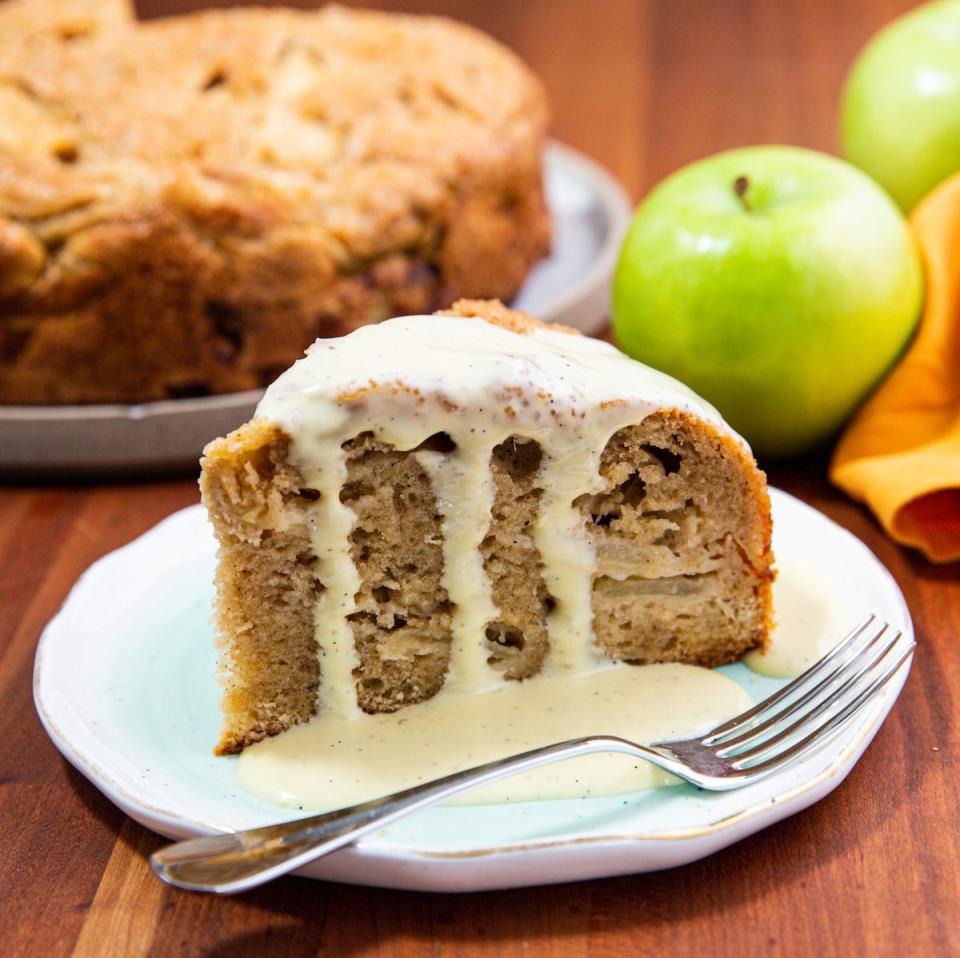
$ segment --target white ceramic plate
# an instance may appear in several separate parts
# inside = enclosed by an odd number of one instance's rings
[[[0,406],[0,474],[13,475],[148,474],[196,469],[199,450],[211,439],[224,434],[249,419],[263,391],[255,391],[134,405],[46,406]],[[548,146],[545,159],[546,192],[555,228],[550,258],[535,267],[513,304],[546,321],[557,322],[594,333],[604,325],[609,309],[610,282],[619,247],[631,215],[631,203],[622,188],[603,168],[573,149],[555,143]]]
[[[171,838],[265,824],[291,817],[292,812],[262,803],[238,785],[235,758],[215,758],[211,752],[219,724],[210,619],[215,544],[200,506],[178,512],[134,542],[100,560],[85,573],[41,638],[36,660],[34,694],[39,716],[60,752],[116,804],[144,825]],[[728,793],[705,793],[685,784],[618,797],[429,809],[314,864],[304,874],[327,879],[409,889],[460,891],[549,883],[661,869],[697,860],[813,803],[838,786],[868,745],[899,693],[907,672],[904,667],[875,704],[857,715],[827,746],[796,765],[750,787]],[[827,640],[837,639],[870,610],[912,636],[910,616],[893,578],[859,540],[798,500],[773,489],[775,546],[780,572],[777,599],[782,615],[801,611],[809,628]],[[736,664],[723,669],[759,700],[783,684]]]

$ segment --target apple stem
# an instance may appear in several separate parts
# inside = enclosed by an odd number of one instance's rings
[[[734,192],[744,208],[746,212],[751,212],[752,208],[747,199],[746,195],[750,185],[750,181],[746,175],[740,175],[734,180],[733,187]]]

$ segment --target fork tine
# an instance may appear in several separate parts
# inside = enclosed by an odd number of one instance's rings
[[[740,772],[748,776],[772,771],[793,760],[833,733],[857,712],[871,701],[899,670],[904,663],[912,656],[916,643],[912,641],[906,651],[873,682],[842,709],[826,720],[808,735],[777,755],[755,765],[751,765],[741,768],[737,762],[733,764]]]
[[[839,665],[801,696],[788,704],[785,708],[733,738],[726,738],[717,744],[722,745],[717,754],[729,755],[732,749],[747,744],[765,736],[767,732],[811,702],[825,695],[825,702],[836,701],[839,695],[868,670],[873,668],[899,640],[902,634],[898,631],[881,652],[860,669],[851,679],[836,687],[837,681],[855,671],[867,657],[869,652],[883,636],[887,629],[885,625],[858,651]],[[805,722],[818,713],[816,707],[807,712],[798,722]],[[780,735],[768,741],[779,740]]]
[[[718,739],[738,730],[753,719],[759,716],[767,710],[778,705],[819,674],[833,661],[848,650],[877,618],[871,613],[863,622],[852,631],[822,658],[786,686],[747,711],[710,730],[700,741],[705,745],[714,744]],[[880,634],[888,627],[883,622]]]
[[[815,718],[844,700],[845,696],[861,685],[864,678],[869,677],[898,643],[903,634],[898,631],[888,643],[827,696],[784,729],[773,735],[765,738],[751,748],[732,756],[730,754],[735,745],[726,745],[716,752],[720,757],[731,757],[739,762],[757,757],[769,751],[771,747],[786,739],[809,724]],[[757,736],[750,736],[747,741],[753,740]],[[854,661],[862,661],[859,655]]]

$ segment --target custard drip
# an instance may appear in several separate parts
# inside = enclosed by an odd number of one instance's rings
[[[702,732],[750,706],[751,698],[741,686],[716,671],[679,664],[636,666],[623,664],[585,675],[553,673],[518,682],[501,683],[500,688],[477,695],[466,695],[445,687],[430,699],[393,713],[366,715],[353,722],[330,714],[247,748],[239,760],[240,783],[267,802],[294,808],[326,810],[366,801],[457,771],[540,746],[596,732],[641,741],[667,740]],[[464,804],[592,797],[625,793],[674,783],[678,780],[645,761],[615,753],[603,753],[558,763],[472,791],[457,801]]]
[[[270,386],[259,406],[256,417],[277,423],[292,437],[291,456],[319,497],[311,508],[310,533],[325,589],[318,599],[316,636],[321,662],[320,713],[348,719],[357,713],[353,674],[357,664],[348,622],[358,584],[348,542],[353,513],[338,499],[346,471],[343,444],[366,431],[400,451],[414,450],[437,432],[446,434],[457,446],[450,454],[422,451],[416,455],[431,477],[444,531],[444,586],[454,606],[450,663],[443,694],[487,692],[505,681],[488,663],[483,627],[498,616],[478,548],[488,526],[493,493],[488,463],[495,446],[512,436],[536,441],[544,454],[538,481],[544,492],[533,536],[543,564],[543,578],[555,606],[546,621],[550,646],[543,673],[574,676],[612,667],[592,643],[591,583],[597,561],[574,500],[600,488],[599,459],[609,438],[620,428],[641,422],[650,412],[665,408],[684,410],[734,436],[716,411],[679,382],[627,358],[613,347],[597,340],[541,328],[522,335],[475,318],[415,316],[364,327],[341,339],[317,341],[304,357]]]

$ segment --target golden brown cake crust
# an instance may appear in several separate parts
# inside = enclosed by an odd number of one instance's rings
[[[251,9],[210,12],[137,24],[122,0],[8,0],[0,4],[0,314],[0,403],[142,401],[260,387],[296,359],[310,342],[394,315],[429,312],[462,296],[510,298],[549,244],[549,223],[543,200],[540,157],[547,117],[542,87],[510,52],[471,28],[440,19],[325,8],[317,12]]]
[[[439,315],[463,318],[480,318],[491,324],[522,335],[527,335],[536,329],[545,329],[577,336],[582,335],[579,330],[554,323],[545,323],[537,320],[525,312],[509,308],[497,300],[482,300],[460,299],[448,309],[438,311]]]

